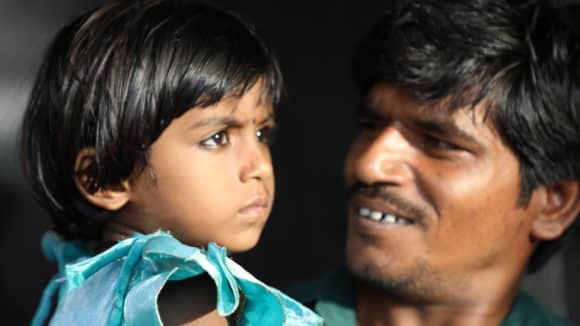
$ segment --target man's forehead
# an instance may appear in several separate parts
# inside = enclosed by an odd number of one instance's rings
[[[415,99],[402,89],[392,86],[387,83],[377,83],[368,93],[364,100],[363,110],[367,110],[376,115],[404,113],[407,115],[411,115],[416,119],[431,121],[435,122],[468,121],[475,125],[485,125],[494,129],[493,122],[489,117],[489,101],[483,100],[476,104],[470,104],[459,106],[452,104],[450,100],[442,100],[432,103],[421,103]]]
[[[495,126],[492,119],[488,117],[489,104],[487,100],[481,101],[475,105],[470,105],[454,108],[443,101],[432,104],[424,104],[414,99],[405,92],[387,84],[377,84],[368,94],[360,113],[371,118],[388,121],[396,119],[413,126],[417,126],[423,129],[465,140],[479,148],[485,148],[505,145],[502,137]]]

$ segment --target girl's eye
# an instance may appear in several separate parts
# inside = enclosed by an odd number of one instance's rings
[[[269,126],[265,126],[256,131],[256,136],[259,141],[263,143],[268,145],[272,145],[274,139],[275,127]]]
[[[213,134],[209,137],[201,141],[200,144],[202,147],[210,149],[214,149],[225,146],[229,143],[229,138],[226,131],[222,130]]]

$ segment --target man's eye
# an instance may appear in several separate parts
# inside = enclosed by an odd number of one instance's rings
[[[274,140],[275,131],[275,127],[269,126],[265,126],[256,131],[256,136],[259,141],[263,143],[271,146]]]
[[[203,148],[213,149],[225,146],[229,143],[229,139],[226,131],[222,130],[213,134],[209,137],[201,141],[200,144]]]
[[[459,147],[453,144],[439,138],[428,135],[423,135],[419,137],[419,144],[423,149],[428,150],[456,150],[460,149]]]

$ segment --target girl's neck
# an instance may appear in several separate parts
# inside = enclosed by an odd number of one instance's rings
[[[132,234],[136,232],[136,231],[128,226],[114,222],[108,222],[104,227],[102,233],[102,239],[107,242],[117,242],[131,237]]]
[[[103,228],[101,234],[101,239],[94,247],[95,252],[99,253],[104,251],[108,249],[116,244],[120,241],[130,238],[132,234],[137,231],[123,224],[118,223],[114,222],[107,222]]]

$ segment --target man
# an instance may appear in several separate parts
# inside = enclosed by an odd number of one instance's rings
[[[536,271],[559,246],[571,229],[580,210],[580,127],[580,31],[574,20],[580,8],[569,4],[563,7],[543,1],[476,0],[472,1],[410,0],[397,2],[364,39],[354,56],[355,79],[363,96],[359,111],[360,129],[346,160],[345,175],[350,194],[346,248],[347,267],[315,282],[301,284],[289,292],[317,310],[329,325],[563,325],[569,324],[547,311],[518,288],[524,273]]]

